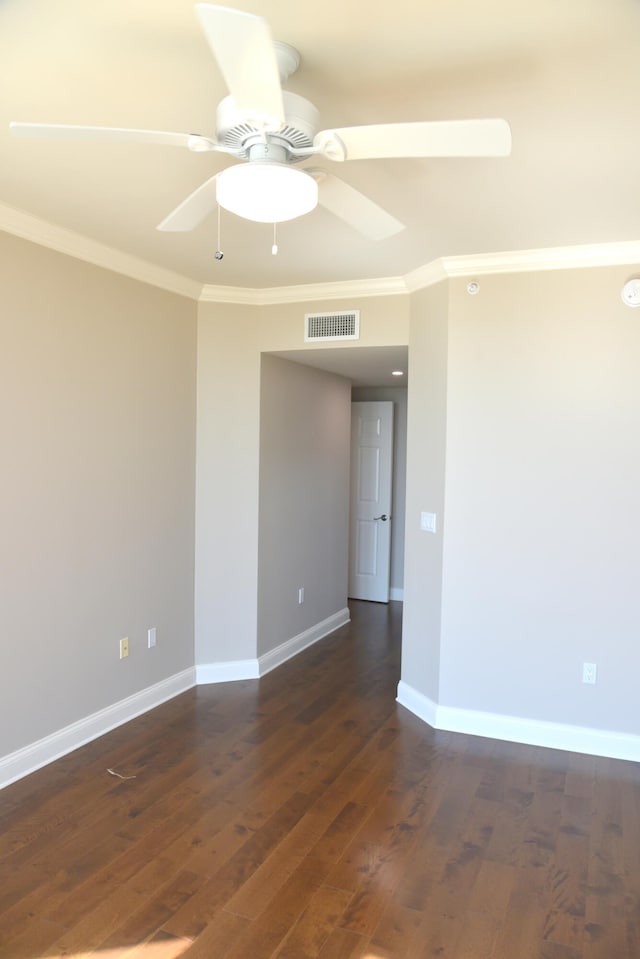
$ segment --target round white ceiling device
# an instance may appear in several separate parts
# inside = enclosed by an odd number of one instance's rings
[[[626,282],[623,287],[621,293],[622,300],[627,306],[634,307],[640,307],[640,278],[633,278]]]

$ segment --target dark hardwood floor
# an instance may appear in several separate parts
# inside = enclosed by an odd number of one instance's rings
[[[196,688],[0,792],[0,955],[5,959],[125,959],[422,959],[640,959],[640,770],[637,765],[433,731],[394,702],[399,671],[401,606],[351,603],[353,622],[261,680]],[[136,778],[116,779],[107,769]]]

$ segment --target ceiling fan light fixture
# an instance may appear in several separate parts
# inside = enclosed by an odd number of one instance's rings
[[[285,164],[270,162],[251,162],[246,164],[230,166],[218,175],[216,183],[217,200],[220,206],[241,217],[255,222],[276,223],[294,219],[312,211],[318,204],[318,188],[316,180],[308,173]]]

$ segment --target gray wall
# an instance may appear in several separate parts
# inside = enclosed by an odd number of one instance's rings
[[[394,405],[394,426],[392,496],[392,516],[390,582],[392,593],[391,598],[401,598],[404,587],[405,506],[406,492],[407,402],[407,387],[353,387],[352,392],[352,401],[391,401]]]
[[[269,358],[261,395],[261,354],[301,348],[304,311],[336,308],[335,301],[265,307],[201,303],[198,307],[198,405],[195,411],[196,307],[191,301],[0,233],[3,288],[0,424],[4,455],[0,503],[0,623],[3,657],[0,698],[7,721],[0,728],[0,754],[8,753],[194,665],[194,435],[197,423],[195,575],[197,664],[252,658],[304,624],[266,610],[267,580],[257,581],[270,541],[276,553],[275,589],[289,591],[293,578],[285,543],[278,548],[274,531],[261,528],[266,503],[276,502],[278,462],[267,436],[276,413],[292,418],[293,432],[309,428],[282,404],[281,386],[292,387],[300,371]],[[443,282],[409,296],[365,298],[347,304],[361,309],[362,346],[409,345],[403,654],[403,681],[436,707],[473,715],[517,716],[536,722],[640,736],[635,684],[640,626],[637,492],[640,487],[640,321],[620,300],[621,283],[635,272],[626,266],[484,277],[477,297],[469,297],[464,279]],[[436,535],[418,529],[421,509],[439,515]],[[590,687],[581,683],[582,662],[598,663],[598,683]],[[285,430],[275,430],[282,458],[296,454]],[[118,661],[117,641],[127,634],[132,645],[129,660]],[[146,629],[158,627],[158,647],[146,651]],[[264,465],[274,470],[271,482],[260,471],[261,434]],[[342,543],[323,555],[342,562]]]
[[[0,364],[0,431],[3,459],[0,475],[0,636],[2,641],[0,755],[11,752],[193,665],[194,503],[196,314],[193,302],[1,233],[2,293]],[[157,648],[146,650],[146,630],[157,626]],[[130,658],[119,661],[119,640],[129,636]]]
[[[448,292],[446,282],[412,295],[409,360],[409,392],[407,442],[406,528],[405,533],[405,582],[403,616],[402,679],[432,702],[438,703],[440,679],[442,579],[447,397]],[[438,518],[438,534],[428,534],[420,530],[420,511],[435,512]]]
[[[446,284],[415,296],[412,302],[407,559],[403,679],[444,707],[639,735],[636,678],[640,668],[640,572],[638,491],[640,487],[640,324],[637,312],[622,305],[619,289],[632,272],[627,266],[483,277],[476,297],[468,296],[464,279]],[[437,511],[441,522],[437,536],[416,531],[420,508]],[[594,687],[581,683],[582,663],[596,662],[599,680]]]
[[[336,300],[264,306],[200,303],[198,313],[198,410],[197,414],[196,657],[197,664],[220,664],[255,659],[260,625],[258,619],[258,548],[260,479],[259,464],[261,421],[260,371],[262,354],[294,350],[323,348],[325,344],[304,344],[304,313],[337,309]],[[361,339],[356,343],[345,341],[343,348],[407,345],[409,332],[409,296],[349,298],[348,307],[361,310]]]
[[[258,656],[268,652],[347,607],[350,421],[350,383],[345,379],[266,354],[262,356],[261,385],[258,580]],[[298,605],[298,588],[304,587],[304,604]]]

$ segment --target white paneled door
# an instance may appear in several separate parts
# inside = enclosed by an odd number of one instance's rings
[[[389,601],[393,435],[393,403],[389,401],[352,403],[350,531],[349,598],[383,602]]]

